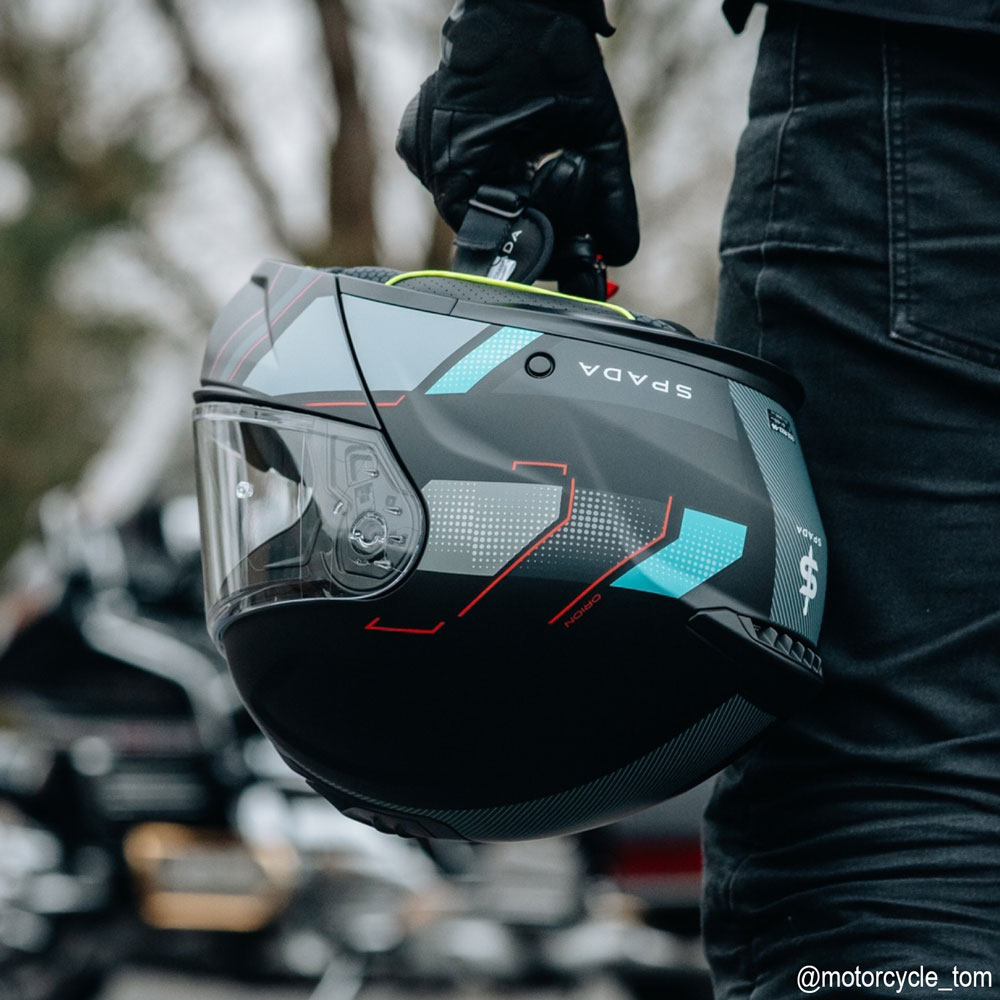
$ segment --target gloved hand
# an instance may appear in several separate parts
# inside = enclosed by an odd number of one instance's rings
[[[601,0],[459,0],[443,28],[443,59],[407,108],[399,130],[396,150],[433,196],[439,212],[453,229],[459,230],[470,199],[484,182],[517,191],[548,215],[545,199],[554,197],[551,182],[532,187],[538,161],[547,154],[566,149],[582,155],[586,160],[589,192],[576,220],[578,233],[589,233],[595,250],[611,265],[625,264],[635,255],[639,240],[637,212],[624,127],[594,33],[611,35]]]

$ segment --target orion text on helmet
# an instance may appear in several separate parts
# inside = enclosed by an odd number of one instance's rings
[[[617,383],[637,389],[644,388],[688,400],[692,399],[692,390],[689,386],[677,383],[672,383],[666,379],[659,380],[651,379],[648,373],[637,373],[627,369],[585,363],[581,361],[578,365],[587,377],[602,377],[611,383]]]
[[[562,622],[565,628],[569,628],[578,621],[601,600],[601,593],[596,593],[593,597]]]

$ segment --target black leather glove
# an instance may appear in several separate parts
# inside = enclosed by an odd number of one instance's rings
[[[587,164],[588,192],[586,199],[577,198],[576,232],[590,234],[595,250],[611,265],[625,264],[635,255],[639,240],[637,212],[624,127],[594,33],[611,34],[601,0],[459,0],[443,28],[443,57],[437,71],[426,80],[404,114],[397,139],[397,151],[432,194],[439,211],[452,228],[459,230],[471,197],[485,183],[517,191],[543,211],[558,216],[558,205],[545,203],[574,193],[553,191],[551,179],[532,189],[539,159],[562,149],[582,155]]]

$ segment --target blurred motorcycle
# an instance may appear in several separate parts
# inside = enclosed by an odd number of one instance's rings
[[[45,580],[45,586],[12,586],[5,598],[6,620],[16,623],[0,656],[0,798],[7,805],[0,815],[0,838],[35,847],[12,856],[21,866],[0,892],[0,928],[34,926],[34,935],[0,935],[0,989],[18,997],[84,997],[95,991],[107,971],[141,946],[143,923],[135,919],[148,905],[128,858],[141,855],[157,824],[171,824],[198,840],[202,831],[226,829],[226,803],[247,779],[239,757],[242,738],[250,730],[221,665],[193,625],[200,600],[197,563],[168,547],[181,539],[160,533],[152,545],[148,511],[125,533],[84,524],[70,497],[51,493],[41,504],[43,545],[20,556],[18,576]],[[178,507],[164,508],[162,527],[178,519]],[[207,839],[219,846],[217,833]]]
[[[122,527],[88,525],[70,496],[54,492],[40,506],[43,545],[22,558],[0,612],[12,628],[0,650],[0,1000],[84,1000],[96,996],[108,975],[126,963],[156,963],[247,978],[293,978],[313,987],[313,1000],[361,1000],[433,989],[441,995],[470,987],[514,989],[537,985],[569,997],[662,995],[662,988],[693,1000],[711,996],[697,938],[697,870],[692,868],[691,822],[684,821],[685,837],[659,841],[660,899],[649,893],[649,852],[642,835],[621,824],[590,836],[507,845],[420,844],[380,833],[344,817],[290,771],[248,718],[204,629],[196,506],[187,496],[151,506]],[[637,879],[636,858],[646,857],[645,883]]]

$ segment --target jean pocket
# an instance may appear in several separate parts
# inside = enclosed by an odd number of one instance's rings
[[[996,73],[1000,44],[993,38],[902,27],[888,34],[884,42],[885,118],[890,235],[891,337],[928,352],[1000,370],[1000,76]]]

